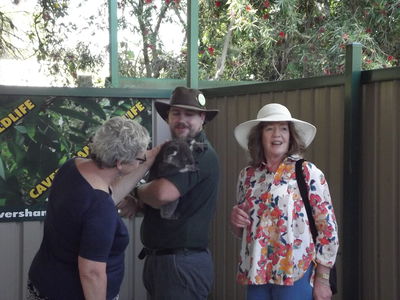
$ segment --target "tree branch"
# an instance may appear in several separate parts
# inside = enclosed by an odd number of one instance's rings
[[[143,44],[143,51],[144,63],[146,70],[146,77],[151,77],[150,58],[149,60],[148,49],[148,45],[149,47],[148,40],[148,34],[146,34],[147,29],[146,28],[145,23],[143,20],[143,0],[138,0],[138,4],[136,9],[137,13],[136,15],[138,19],[140,31],[142,36]]]
[[[217,71],[214,77],[215,80],[218,80],[222,75],[225,67],[225,63],[229,46],[231,39],[233,28],[234,22],[234,18],[232,17],[230,21],[226,35],[225,34],[224,44],[220,60],[217,63]]]
[[[184,19],[182,18],[178,9],[175,5],[174,7],[174,10],[180,22],[184,28],[185,30],[186,33],[187,31],[187,25]]]
[[[152,48],[152,56],[153,60],[152,67],[154,75],[155,78],[159,78],[160,74],[160,71],[163,66],[163,64],[159,62],[158,56],[159,58],[158,52],[156,48],[156,44],[155,42]],[[156,41],[162,21],[165,17],[165,15],[169,5],[169,3],[164,3],[161,8],[160,12],[157,18],[156,26],[154,27],[153,34],[154,41]]]

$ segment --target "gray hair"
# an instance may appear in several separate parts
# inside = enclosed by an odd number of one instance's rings
[[[124,163],[128,163],[133,162],[139,153],[145,151],[150,141],[149,133],[144,127],[137,122],[126,118],[117,116],[111,118],[107,121],[99,128],[97,129],[92,142],[89,146],[91,151],[91,157],[100,168],[106,167],[110,168],[116,166],[117,161]]]

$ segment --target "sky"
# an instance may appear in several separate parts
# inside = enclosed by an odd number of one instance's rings
[[[25,50],[26,58],[23,60],[8,57],[0,59],[0,85],[37,86],[41,86],[45,87],[57,85],[57,83],[52,82],[52,78],[48,77],[45,73],[40,70],[40,64],[38,63],[34,54],[29,48],[31,46],[26,40],[14,39],[13,44],[20,48]],[[12,0],[0,0],[0,10],[6,12],[11,18],[15,26],[19,31],[26,32],[31,29],[31,25],[32,19],[29,15],[33,12],[38,1],[32,0],[20,0],[16,6]],[[88,27],[85,17],[89,11],[94,11],[99,2],[108,0],[90,0],[86,1],[70,1],[70,3],[76,4],[81,3],[83,7],[79,8],[70,5],[71,11],[68,17],[64,18],[63,22],[67,25],[70,21],[75,24],[80,28]],[[108,44],[108,32],[97,31],[95,36],[88,35],[89,30],[84,30],[78,35],[71,35],[68,40],[68,45],[75,45],[79,40],[90,41],[91,46],[95,49],[104,49]],[[101,72],[104,78],[108,76],[108,64]]]
[[[25,49],[28,54],[26,60],[16,60],[12,58],[0,58],[0,85],[37,86],[49,87],[53,85],[50,78],[40,71],[40,66],[32,52],[29,48],[29,44],[25,41],[16,39],[12,42],[21,49]],[[97,29],[95,35],[91,34],[92,29],[88,23],[87,17],[89,12],[95,13],[101,3],[107,2],[107,0],[90,0],[84,1],[70,0],[70,14],[63,21],[66,25],[70,22],[76,24],[78,28],[83,28],[80,34],[71,35],[68,40],[70,46],[81,40],[88,41],[89,39],[92,48],[95,52],[100,53],[108,46],[109,40],[108,30],[101,31]],[[37,1],[33,0],[20,0],[17,6],[12,0],[0,0],[0,11],[6,12],[11,18],[14,24],[19,30],[28,31],[31,26],[31,19],[27,15],[34,11]],[[183,39],[183,35],[177,34],[181,31],[176,29],[176,25],[164,24],[160,31],[163,38],[163,42],[167,49],[174,52],[179,51]],[[119,41],[126,41],[132,45],[140,43],[137,38],[133,37],[131,32],[127,32],[119,31]],[[108,56],[107,61],[104,67],[97,76],[104,78],[109,76]],[[106,10],[103,17],[105,28],[108,26],[108,11]],[[151,4],[160,6],[163,0],[154,0]],[[71,6],[81,4],[80,8]],[[139,51],[141,47],[134,47]],[[89,75],[84,73],[78,75]]]
[[[35,58],[26,59],[25,61],[7,58],[5,59],[0,59],[0,84],[5,85],[42,85],[46,86],[46,81],[48,81],[44,75],[40,74]],[[36,2],[37,1],[21,0],[20,5],[16,6],[11,0],[0,0],[0,10],[8,13],[14,25],[24,31],[28,29],[29,24],[27,21],[27,15],[26,11],[32,11]],[[22,49],[27,49],[28,46],[26,42],[15,38],[12,43]]]

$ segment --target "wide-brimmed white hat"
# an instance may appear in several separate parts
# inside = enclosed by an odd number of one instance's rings
[[[316,132],[316,127],[313,125],[307,122],[293,118],[289,110],[283,105],[276,103],[272,103],[264,106],[258,111],[257,118],[253,120],[247,121],[240,124],[234,129],[234,135],[239,144],[246,150],[248,150],[248,140],[249,134],[252,128],[257,125],[261,122],[283,122],[285,121],[292,122],[299,136],[305,147],[308,147],[314,139]]]

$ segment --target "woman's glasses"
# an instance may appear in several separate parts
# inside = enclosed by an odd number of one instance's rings
[[[134,158],[138,161],[139,161],[139,164],[144,164],[142,163],[146,162],[147,158],[146,159],[146,155],[144,155],[144,158],[140,158],[138,157]]]

